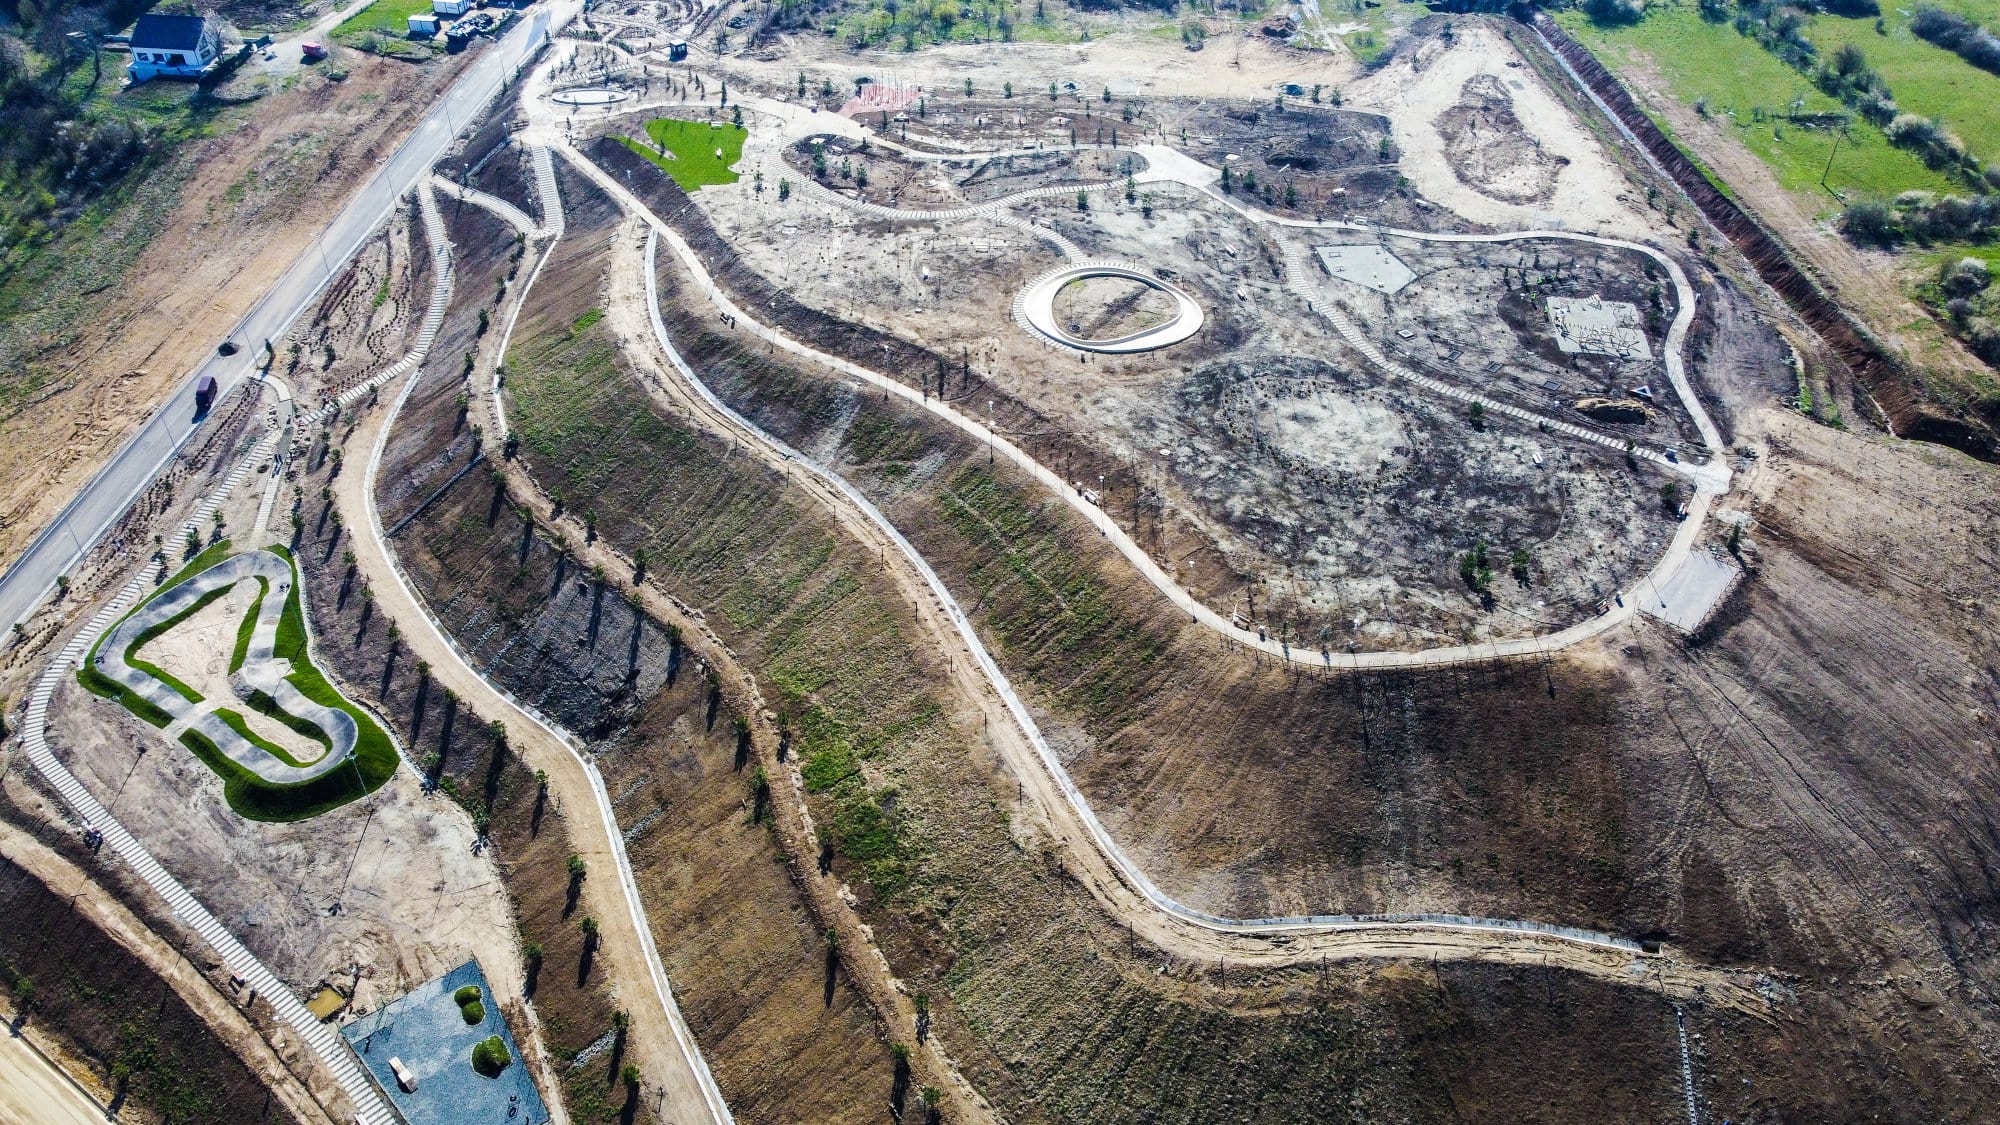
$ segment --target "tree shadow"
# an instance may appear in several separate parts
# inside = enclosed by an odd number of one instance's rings
[[[430,677],[426,674],[420,677],[415,693],[411,721],[411,743],[415,743],[422,733],[431,683]]]
[[[719,714],[722,695],[718,684],[711,683],[706,700],[705,731],[712,732]]]
[[[823,993],[823,1007],[830,1008],[833,1002],[839,969],[839,952],[837,946],[829,942],[826,948]]]
[[[889,1100],[891,1116],[899,1122],[903,1119],[909,1091],[911,1072],[906,1053],[899,1050],[895,1057],[891,1091]]]
[[[581,988],[586,986],[593,963],[596,950],[596,940],[586,937],[579,960],[576,985]]]
[[[484,781],[482,794],[485,806],[490,812],[496,805],[504,769],[508,760],[509,746],[504,740],[495,740]]]

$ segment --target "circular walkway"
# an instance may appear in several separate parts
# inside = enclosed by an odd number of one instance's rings
[[[1022,290],[1020,310],[1028,325],[1060,344],[1081,350],[1112,354],[1127,354],[1153,350],[1184,341],[1201,329],[1205,317],[1200,305],[1183,291],[1138,268],[1114,262],[1098,262],[1064,266],[1041,276]],[[1057,294],[1070,282],[1095,277],[1117,278],[1137,282],[1166,294],[1175,302],[1175,313],[1169,320],[1127,335],[1108,339],[1088,339],[1076,336],[1061,326],[1052,307]]]
[[[631,95],[621,90],[602,88],[585,88],[561,91],[551,95],[551,100],[563,104],[581,106],[609,105],[625,100]]]

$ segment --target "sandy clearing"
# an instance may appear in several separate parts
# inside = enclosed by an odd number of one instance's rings
[[[1521,61],[1513,45],[1497,32],[1472,21],[1459,24],[1452,40],[1426,39],[1416,50],[1347,88],[1345,102],[1350,108],[1374,110],[1389,118],[1404,156],[1397,167],[1425,197],[1476,223],[1505,228],[1597,229],[1603,232],[1656,240],[1660,230],[1620,199],[1630,189],[1600,146]],[[1552,197],[1542,205],[1513,204],[1478,193],[1453,174],[1435,118],[1458,103],[1466,82],[1481,74],[1494,77],[1514,102],[1514,112],[1548,152],[1570,161],[1558,176]]]

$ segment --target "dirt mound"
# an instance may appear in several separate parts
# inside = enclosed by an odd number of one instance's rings
[[[1574,402],[1574,409],[1595,419],[1614,424],[1643,424],[1650,420],[1653,412],[1642,403],[1631,400],[1619,400],[1600,398],[1585,398]]]
[[[1536,137],[1524,128],[1499,77],[1481,73],[1465,81],[1458,103],[1438,114],[1434,125],[1442,138],[1452,170],[1463,183],[1482,194],[1501,201],[1522,204],[1546,202],[1552,197],[1562,168],[1569,163],[1568,158],[1545,151]]]

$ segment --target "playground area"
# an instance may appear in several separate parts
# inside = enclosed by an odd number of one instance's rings
[[[493,990],[476,958],[342,1027],[341,1034],[408,1125],[458,1125],[473,1122],[496,1125],[545,1125],[551,1119],[505,1018],[489,1001]]]

